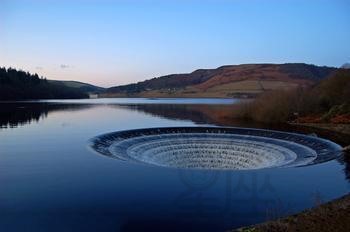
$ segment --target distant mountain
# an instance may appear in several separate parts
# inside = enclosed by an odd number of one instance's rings
[[[105,90],[105,88],[104,88],[86,83],[75,81],[70,81],[52,80],[47,80],[51,83],[58,84],[62,84],[66,86],[71,88],[75,88],[80,90],[86,93],[99,93]]]
[[[342,65],[341,68],[346,69],[350,69],[350,63],[346,63]]]
[[[102,96],[109,97],[201,97],[225,97],[254,96],[267,90],[292,88],[298,86],[304,86],[311,85],[327,77],[334,72],[337,68],[327,67],[323,67],[301,63],[288,63],[286,64],[253,64],[231,65],[224,66],[214,69],[199,69],[191,73],[181,74],[173,74],[159,77],[137,83],[113,87],[106,90]]]
[[[88,98],[89,96],[83,90],[67,86],[61,83],[57,82],[51,82],[43,78],[41,78],[36,74],[31,74],[27,72],[22,71],[11,68],[8,69],[0,67],[0,100],[19,100],[42,99],[61,99],[84,98]]]

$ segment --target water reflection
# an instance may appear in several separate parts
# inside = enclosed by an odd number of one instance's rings
[[[118,109],[125,109],[135,111],[157,117],[173,120],[188,120],[198,124],[202,124],[222,126],[232,126],[249,127],[267,129],[272,129],[298,132],[307,134],[314,133],[322,137],[327,138],[345,146],[350,144],[350,136],[340,133],[335,133],[327,130],[297,126],[287,124],[271,125],[255,122],[239,120],[235,119],[235,105],[231,104],[125,104],[114,104],[107,103],[102,106]],[[13,128],[34,122],[37,122],[47,117],[50,112],[64,111],[65,112],[79,111],[94,107],[101,107],[102,104],[89,104],[86,101],[84,104],[67,102],[22,102],[18,103],[0,103],[0,128]]]
[[[87,100],[84,104],[61,102],[39,103],[0,103],[0,174],[0,231],[24,231],[30,229],[37,231],[118,231],[150,230],[155,231],[172,230],[221,231],[251,223],[257,223],[266,220],[266,209],[283,211],[281,215],[293,213],[312,206],[311,194],[318,190],[327,201],[348,193],[350,177],[350,158],[345,158],[338,163],[334,161],[310,167],[239,172],[214,172],[184,171],[130,164],[108,159],[89,152],[86,147],[89,138],[106,132],[145,127],[188,126],[195,124],[205,124],[225,126],[240,126],[299,131],[305,133],[313,132],[343,145],[348,145],[349,136],[306,128],[293,128],[288,125],[278,125],[274,126],[233,120],[235,109],[234,105],[180,104],[117,104],[113,103],[89,104]],[[61,123],[67,123],[71,125],[63,128]]]
[[[41,120],[46,118],[50,112],[61,111],[68,111],[66,112],[73,111],[82,110],[93,106],[92,105],[62,104],[37,103],[26,103],[0,103],[0,128],[14,128],[35,122],[39,122]]]
[[[121,107],[133,110],[154,116],[175,120],[189,120],[197,124],[211,124],[219,126],[236,126],[257,127],[261,128],[264,124],[250,122],[239,120],[234,120],[235,109],[235,105],[220,104],[218,105],[192,104],[181,105],[181,104],[172,104],[167,105],[155,104],[139,104],[137,105],[133,105],[113,106],[116,107]]]
[[[179,105],[141,104],[139,105],[127,105],[119,106],[115,105],[111,107],[121,107],[140,112],[154,116],[175,120],[189,120],[197,124],[210,124],[220,126],[229,126],[248,127],[266,129],[271,129],[309,134],[313,133],[321,137],[327,138],[336,142],[344,146],[350,144],[350,136],[340,133],[336,133],[328,130],[322,129],[298,126],[287,124],[274,124],[274,125],[235,119],[235,115],[236,105]]]
[[[123,104],[108,103],[103,106],[111,108],[135,111],[149,115],[174,120],[189,120],[197,124],[202,124],[222,126],[231,126],[250,127],[298,132],[307,134],[310,133],[315,133],[320,136],[334,141],[344,146],[350,144],[350,136],[339,133],[335,133],[327,130],[305,127],[295,126],[286,124],[278,125],[268,125],[261,123],[256,123],[234,119],[235,109],[235,105],[229,104],[141,104],[125,104],[123,101]],[[60,111],[67,112],[79,111],[101,106],[101,104],[80,104],[68,102],[21,102],[13,103],[0,103],[0,128],[14,128],[43,120],[51,113]],[[340,161],[344,166],[344,171],[348,180],[350,181],[350,157],[345,157]]]
[[[118,109],[122,108],[140,112],[150,115],[173,120],[189,120],[199,124],[210,124],[226,126],[234,126],[243,125],[254,127],[251,123],[233,120],[232,118],[234,105],[227,104],[217,105],[212,104],[208,105],[204,104],[128,104],[106,104],[106,106]],[[3,128],[12,128],[34,122],[38,122],[39,120],[47,117],[50,112],[63,111],[74,111],[83,110],[88,108],[102,106],[99,104],[86,104],[66,103],[62,104],[58,102],[28,103],[23,102],[21,103],[0,103],[0,126]]]

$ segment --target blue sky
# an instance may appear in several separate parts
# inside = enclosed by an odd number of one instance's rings
[[[171,73],[190,72],[199,68],[214,68],[226,64],[305,62],[319,65],[338,66],[350,61],[350,0],[238,0],[196,1],[186,0],[168,1],[132,0],[128,1],[96,0],[56,0],[0,0],[0,66],[13,67],[40,74],[50,79],[77,80],[104,86],[109,86],[129,83]]]

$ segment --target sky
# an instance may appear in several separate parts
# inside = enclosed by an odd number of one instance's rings
[[[82,81],[105,87],[131,83],[167,74],[191,72],[200,68],[214,68],[224,65],[250,63],[278,63],[299,62],[338,67],[350,60],[350,0],[344,0],[179,0],[131,0],[127,1],[93,0],[0,0],[0,66],[16,68],[35,73],[50,79]]]

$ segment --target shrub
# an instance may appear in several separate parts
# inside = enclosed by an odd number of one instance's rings
[[[325,79],[315,86],[308,88],[299,88],[287,90],[281,90],[266,92],[253,101],[241,105],[236,113],[235,117],[257,121],[271,123],[279,123],[297,119],[300,121],[325,122],[329,121],[334,122],[348,122],[347,118],[350,113],[350,70],[341,69],[335,75],[329,78]]]

